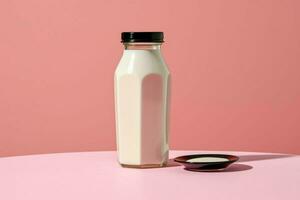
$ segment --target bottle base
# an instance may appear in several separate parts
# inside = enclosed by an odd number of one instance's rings
[[[140,169],[151,168],[159,168],[167,166],[167,163],[157,164],[149,164],[135,165],[123,164],[121,163],[120,165],[125,168],[136,168]]]

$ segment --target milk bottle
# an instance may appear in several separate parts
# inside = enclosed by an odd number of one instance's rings
[[[121,59],[116,69],[114,78],[116,123],[116,132],[118,156],[119,163],[124,167],[135,167],[139,168],[156,167],[160,167],[166,165],[168,158],[168,101],[170,82],[170,77],[168,69],[161,54],[161,45],[163,42],[163,32],[123,32],[121,38],[125,48]]]

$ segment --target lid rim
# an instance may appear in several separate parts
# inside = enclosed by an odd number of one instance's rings
[[[122,32],[121,35],[121,41],[122,43],[131,42],[137,42],[135,43],[142,42],[157,42],[161,43],[164,42],[164,33],[162,32]]]

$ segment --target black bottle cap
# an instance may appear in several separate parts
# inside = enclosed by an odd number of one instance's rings
[[[163,32],[122,32],[121,37],[122,41],[121,41],[122,43],[133,42],[137,42],[141,43],[145,42],[162,43],[164,38],[164,36]]]

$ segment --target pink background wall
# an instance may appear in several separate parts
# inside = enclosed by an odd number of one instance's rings
[[[114,109],[113,100],[113,73],[123,51],[120,41],[120,31],[147,31],[156,30],[165,32],[166,41],[162,50],[172,73],[173,84],[171,113],[171,148],[177,149],[235,150],[300,153],[300,1],[294,0],[209,0],[205,1],[195,0],[184,1],[164,0],[43,0],[1,0],[0,5],[0,156],[39,153],[115,149]]]

